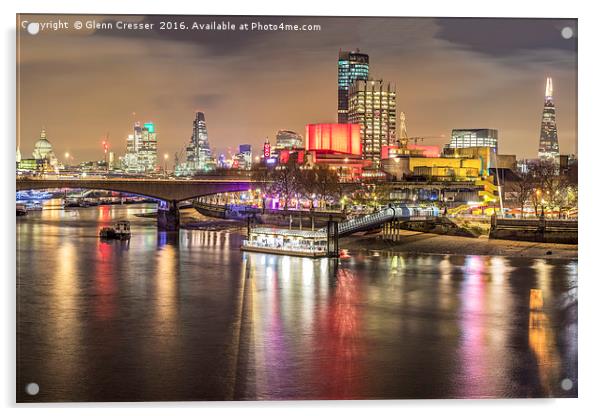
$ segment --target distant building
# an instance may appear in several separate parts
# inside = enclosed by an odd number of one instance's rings
[[[493,148],[497,153],[498,145],[498,133],[496,129],[453,129],[450,143],[445,147],[453,149],[457,148],[480,147],[488,147]]]
[[[126,152],[123,158],[122,163],[125,171],[129,173],[149,173],[157,171],[157,135],[155,129],[154,123],[150,122],[142,124],[138,121],[134,125],[134,133],[128,135],[126,145]]]
[[[247,170],[251,169],[252,165],[252,148],[250,144],[240,144],[239,147],[239,152],[234,155],[233,162],[233,168],[238,169]]]
[[[353,52],[349,51],[339,51],[338,66],[338,123],[348,123],[348,113],[349,91],[354,84],[356,80],[367,80],[369,77],[369,56],[359,52],[359,49]]]
[[[204,112],[197,112],[193,124],[193,130],[189,145],[186,149],[188,169],[195,172],[211,170],[213,163],[211,151],[209,144],[208,132]]]
[[[362,141],[362,149],[364,158],[372,161],[374,167],[378,168],[380,164],[382,147],[394,145],[396,140],[396,90],[390,83],[386,83],[382,80],[357,80],[349,92],[349,112],[348,123],[360,124],[360,133]]]
[[[47,138],[46,131],[45,129],[41,129],[40,137],[35,143],[33,152],[32,157],[36,160],[46,160],[49,166],[53,168],[58,167],[59,163],[54,153],[52,145]]]
[[[547,159],[556,160],[559,155],[559,148],[556,121],[555,106],[553,96],[553,90],[552,77],[547,77],[546,84],[544,107],[542,117],[538,155],[540,159]]]
[[[288,150],[294,149],[298,149],[303,147],[303,137],[296,132],[288,130],[279,130],[276,135],[276,139],[275,150],[289,149]]]
[[[219,163],[212,154],[209,142],[207,126],[205,116],[203,112],[197,112],[193,121],[192,134],[189,143],[186,147],[186,160],[176,166],[176,176],[189,176],[208,171],[214,170]]]

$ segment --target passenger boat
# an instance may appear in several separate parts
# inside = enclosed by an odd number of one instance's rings
[[[122,240],[130,238],[131,234],[129,221],[118,221],[115,225],[115,227],[103,227],[100,231],[99,236],[103,239],[117,239]]]
[[[258,227],[251,229],[248,239],[243,241],[242,250],[255,252],[295,256],[316,258],[321,257],[328,257],[329,254],[327,248],[328,244],[328,240],[326,232],[320,231],[312,231],[269,228]]]

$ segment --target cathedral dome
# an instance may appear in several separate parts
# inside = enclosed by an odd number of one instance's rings
[[[45,129],[42,129],[39,140],[35,143],[34,148],[33,155],[34,159],[43,159],[47,157],[51,153],[53,149],[51,144],[46,137],[46,133]]]

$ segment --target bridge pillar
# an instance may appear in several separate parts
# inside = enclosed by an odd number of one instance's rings
[[[157,212],[157,223],[159,231],[178,231],[180,226],[180,215],[177,204],[177,201],[166,201],[159,204]]]

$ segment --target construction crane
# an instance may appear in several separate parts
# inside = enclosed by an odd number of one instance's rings
[[[180,160],[181,156],[182,158],[182,154],[184,151],[184,147],[177,152],[174,153],[174,165],[175,167],[179,166]]]
[[[425,139],[444,139],[446,135],[441,135],[437,136],[421,136],[407,137],[403,137],[399,139],[399,144],[401,148],[407,148],[408,142],[413,140],[414,144],[414,145],[418,145],[418,141],[424,142]]]
[[[398,138],[399,148],[406,149],[409,141],[412,140],[414,141],[414,145],[417,145],[419,140],[422,142],[426,139],[438,139],[445,138],[445,135],[435,136],[424,136],[408,137],[407,132],[407,127],[406,116],[404,112],[401,111],[399,119],[399,140]]]

